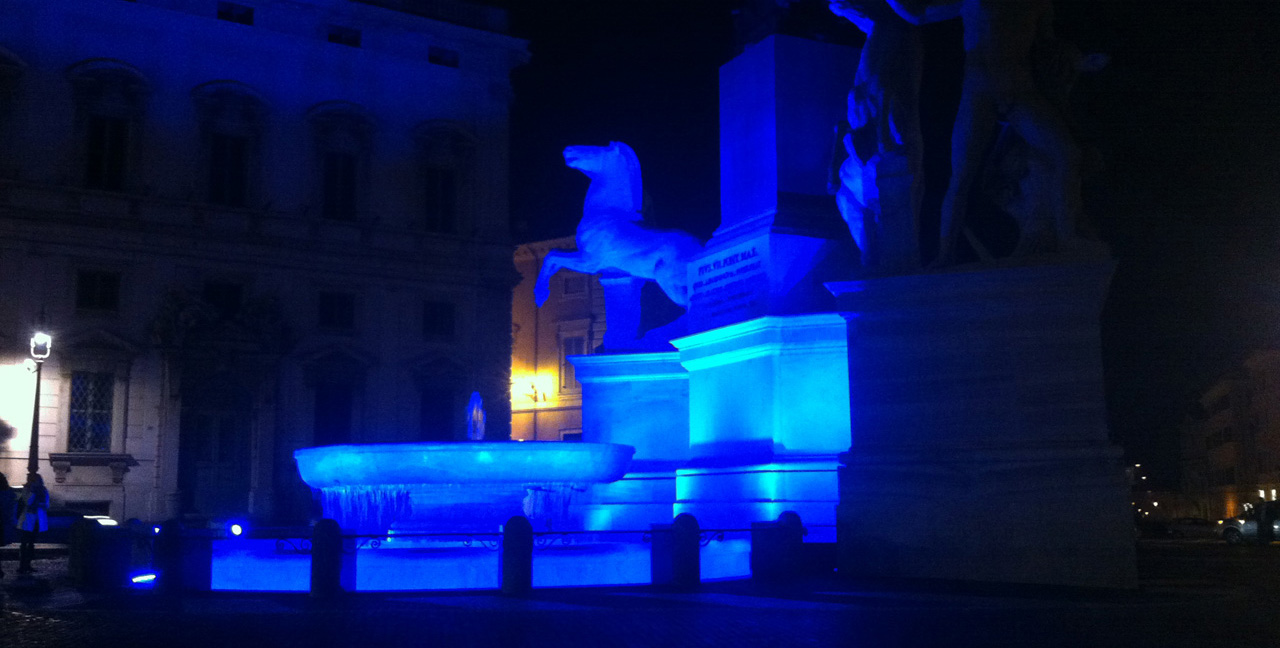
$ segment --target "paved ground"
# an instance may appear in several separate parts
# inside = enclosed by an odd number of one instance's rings
[[[780,589],[761,588],[748,581],[709,583],[693,593],[660,592],[645,588],[539,590],[526,599],[507,598],[491,592],[408,595],[360,595],[338,604],[319,605],[304,595],[216,595],[165,601],[150,593],[87,597],[66,586],[66,558],[53,556],[38,562],[40,581],[17,581],[8,562],[0,615],[0,648],[51,646],[378,646],[698,646],[1119,646],[1280,647],[1280,547],[1227,547],[1214,543],[1144,542],[1140,547],[1141,589],[1129,593],[965,584],[815,581]],[[48,588],[31,588],[30,582],[47,582]]]

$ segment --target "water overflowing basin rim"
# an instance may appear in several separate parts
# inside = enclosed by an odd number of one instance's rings
[[[573,483],[577,484],[608,483],[622,478],[635,451],[633,447],[621,444],[570,442],[484,442],[435,443],[410,443],[324,446],[295,450],[294,455],[302,479],[313,488],[368,485],[499,483]]]

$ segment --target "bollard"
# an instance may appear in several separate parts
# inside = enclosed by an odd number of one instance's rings
[[[313,598],[330,599],[336,598],[347,592],[356,591],[356,557],[352,543],[343,539],[341,526],[334,520],[326,518],[317,521],[312,530],[312,539],[310,593]]]
[[[161,529],[154,542],[153,557],[153,564],[157,574],[155,590],[174,601],[184,590],[184,582],[182,552],[182,526],[179,520],[168,520],[161,524]]]
[[[499,566],[501,590],[504,595],[521,596],[528,594],[532,588],[532,562],[534,542],[532,525],[524,515],[517,515],[510,518],[502,528]]]
[[[750,565],[752,578],[761,581],[777,582],[796,578],[801,570],[801,553],[803,549],[803,538],[805,531],[799,515],[792,511],[784,511],[774,522],[752,522]]]
[[[676,517],[672,524],[651,524],[651,581],[652,585],[680,589],[693,589],[700,583],[700,529],[695,517],[688,513],[682,513]]]
[[[181,535],[182,586],[185,592],[209,592],[212,588],[212,547],[214,532],[206,526],[184,530]]]
[[[88,587],[90,577],[89,572],[94,550],[93,543],[93,533],[94,527],[99,526],[95,521],[82,518],[75,521],[69,529],[68,542],[68,575],[73,587]]]

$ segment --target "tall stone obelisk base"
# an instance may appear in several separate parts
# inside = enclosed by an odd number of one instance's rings
[[[1125,588],[1136,586],[1134,537],[1120,450],[1108,440],[1098,321],[1114,265],[1108,260],[1097,259],[1064,263],[991,268],[828,284],[848,322],[852,443],[840,466],[837,523],[840,573],[853,576],[928,578]]]

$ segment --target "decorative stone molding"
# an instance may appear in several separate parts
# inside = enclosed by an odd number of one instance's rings
[[[131,467],[139,464],[130,454],[100,453],[51,453],[49,457],[50,463],[55,473],[55,483],[65,483],[67,474],[71,471],[73,466],[104,466],[110,468],[113,484],[121,484],[125,475]]]

